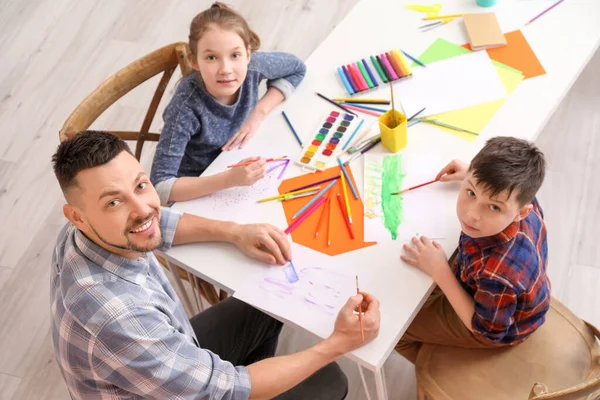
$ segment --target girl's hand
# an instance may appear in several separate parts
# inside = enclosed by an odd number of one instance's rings
[[[241,167],[234,167],[227,171],[228,175],[227,180],[229,187],[238,186],[251,186],[266,175],[266,163],[265,159],[258,157],[251,157],[240,161],[240,163],[252,161],[252,164]]]
[[[228,140],[222,148],[223,151],[228,151],[233,149],[239,146],[240,149],[244,147],[247,142],[254,136],[263,120],[264,120],[264,114],[255,109],[250,115],[235,134]]]

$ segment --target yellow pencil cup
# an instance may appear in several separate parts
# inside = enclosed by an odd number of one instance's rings
[[[396,122],[397,126],[394,126],[392,115],[393,110],[390,110],[379,117],[379,124],[382,144],[391,152],[396,153],[406,146],[407,142],[407,120],[406,116],[396,110],[395,112]]]

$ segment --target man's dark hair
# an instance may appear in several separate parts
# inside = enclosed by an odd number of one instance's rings
[[[83,170],[96,167],[107,163],[113,159],[124,150],[132,154],[128,146],[123,140],[112,134],[101,131],[90,131],[81,131],[71,138],[61,143],[58,147],[56,153],[52,156],[52,160],[54,172],[62,190],[65,195],[72,188],[77,185],[75,178],[78,173]]]
[[[491,197],[499,194],[508,189],[508,196],[512,196],[513,191],[517,190],[517,202],[522,206],[532,201],[544,181],[546,162],[543,153],[533,144],[527,141],[511,137],[496,137],[487,141],[485,145],[473,159],[469,169],[477,181]]]

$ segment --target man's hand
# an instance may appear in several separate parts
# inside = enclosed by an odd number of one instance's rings
[[[266,175],[266,160],[259,157],[251,157],[240,161],[240,163],[251,162],[253,163],[246,166],[234,167],[227,171],[227,183],[229,187],[238,186],[251,186]]]
[[[361,291],[361,294],[350,297],[346,304],[341,308],[336,320],[333,333],[328,340],[343,354],[353,350],[373,340],[378,335],[380,326],[380,318],[379,301],[372,295]],[[365,341],[363,342],[361,336],[360,322],[358,314],[359,303],[363,312],[363,325]]]
[[[280,229],[268,224],[249,224],[245,225],[237,225],[233,228],[232,235],[233,236],[232,243],[236,245],[244,254],[267,263],[273,264],[277,263],[282,265],[291,260],[291,249],[289,241],[286,234]]]
[[[442,182],[457,181],[462,181],[466,176],[468,171],[469,165],[466,163],[459,160],[453,160],[439,172],[436,178]]]
[[[437,283],[439,278],[444,274],[439,273],[449,268],[450,268],[444,251],[439,243],[429,240],[426,236],[421,236],[420,239],[416,237],[412,238],[413,247],[408,244],[402,245],[407,255],[402,255],[401,259],[411,265],[419,269],[434,279]]]

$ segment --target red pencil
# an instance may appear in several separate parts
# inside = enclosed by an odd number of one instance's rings
[[[341,197],[339,193],[337,193],[337,197],[339,205],[343,215],[344,221],[346,225],[351,238],[352,239],[354,239],[354,235],[346,213],[345,207],[341,199]]]
[[[318,208],[321,204],[325,202],[326,198],[325,197],[321,197],[320,199],[303,213],[284,231],[286,235],[293,231],[299,225]]]
[[[437,180],[430,181],[416,186],[411,187],[395,193],[392,193],[392,195],[397,195],[402,194],[415,189],[431,184],[439,181],[439,179],[435,179]]]
[[[319,234],[319,228],[323,219],[324,214],[327,207],[327,204],[326,204],[321,212],[317,225],[315,233],[314,237],[315,236],[316,238]],[[326,201],[330,201],[330,199],[328,195],[326,198]]]
[[[249,165],[257,161],[250,161],[248,162],[241,163],[230,165],[228,165],[227,168],[229,168],[240,167]],[[286,158],[288,156],[281,156],[279,157],[269,158],[265,160],[267,162],[278,161]]]

